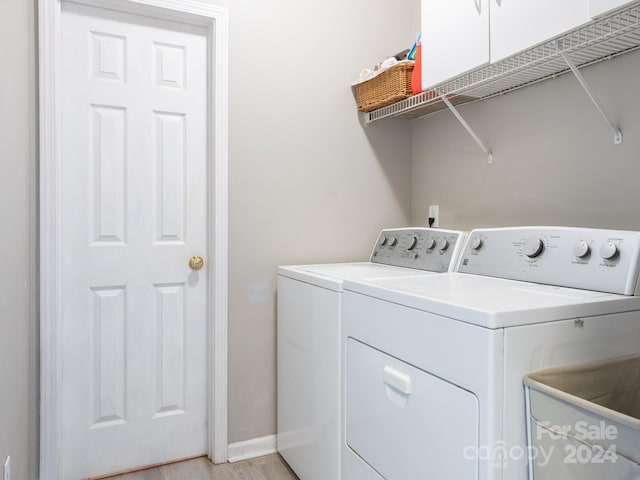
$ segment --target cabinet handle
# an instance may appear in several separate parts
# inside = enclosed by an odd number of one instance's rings
[[[478,13],[480,15],[482,14],[481,9],[481,1],[483,0],[474,0],[475,6]]]

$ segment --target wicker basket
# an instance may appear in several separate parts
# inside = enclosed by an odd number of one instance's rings
[[[395,65],[367,81],[355,85],[356,98],[358,109],[363,112],[369,112],[396,102],[409,97],[412,95],[411,83],[412,73],[414,67],[413,63],[404,62]]]

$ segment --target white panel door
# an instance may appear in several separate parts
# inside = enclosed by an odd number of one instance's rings
[[[491,62],[495,62],[554,37],[583,24],[590,20],[589,7],[589,0],[492,0],[491,7]]]
[[[489,63],[489,0],[421,0],[422,55],[422,83],[423,89],[429,88],[450,78]]]
[[[62,15],[61,89],[62,93],[62,229],[61,248],[62,258],[62,479],[77,479],[207,453],[207,265],[197,272],[189,267],[189,258],[196,254],[207,257],[207,32],[199,28],[65,3]]]

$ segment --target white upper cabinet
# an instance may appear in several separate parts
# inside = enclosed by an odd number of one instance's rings
[[[489,63],[489,0],[422,0],[421,5],[422,45],[422,81],[423,89],[429,88],[450,78],[475,68]]]
[[[608,11],[622,6],[626,4],[633,3],[627,0],[590,0],[590,17],[596,17]]]
[[[590,12],[590,3],[617,3],[613,0],[491,0],[490,44],[491,62],[496,62],[549,39],[588,22],[592,16]]]

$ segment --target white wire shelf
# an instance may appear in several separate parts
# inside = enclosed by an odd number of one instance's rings
[[[418,118],[448,108],[440,98],[442,94],[446,95],[453,105],[457,105],[487,98],[514,90],[571,71],[563,57],[563,53],[578,67],[595,63],[640,48],[640,0],[628,6],[601,17],[583,26],[496,63],[485,66],[454,78],[436,86],[431,90],[418,94],[396,103],[365,114],[365,122],[370,123],[386,118],[395,117]]]

